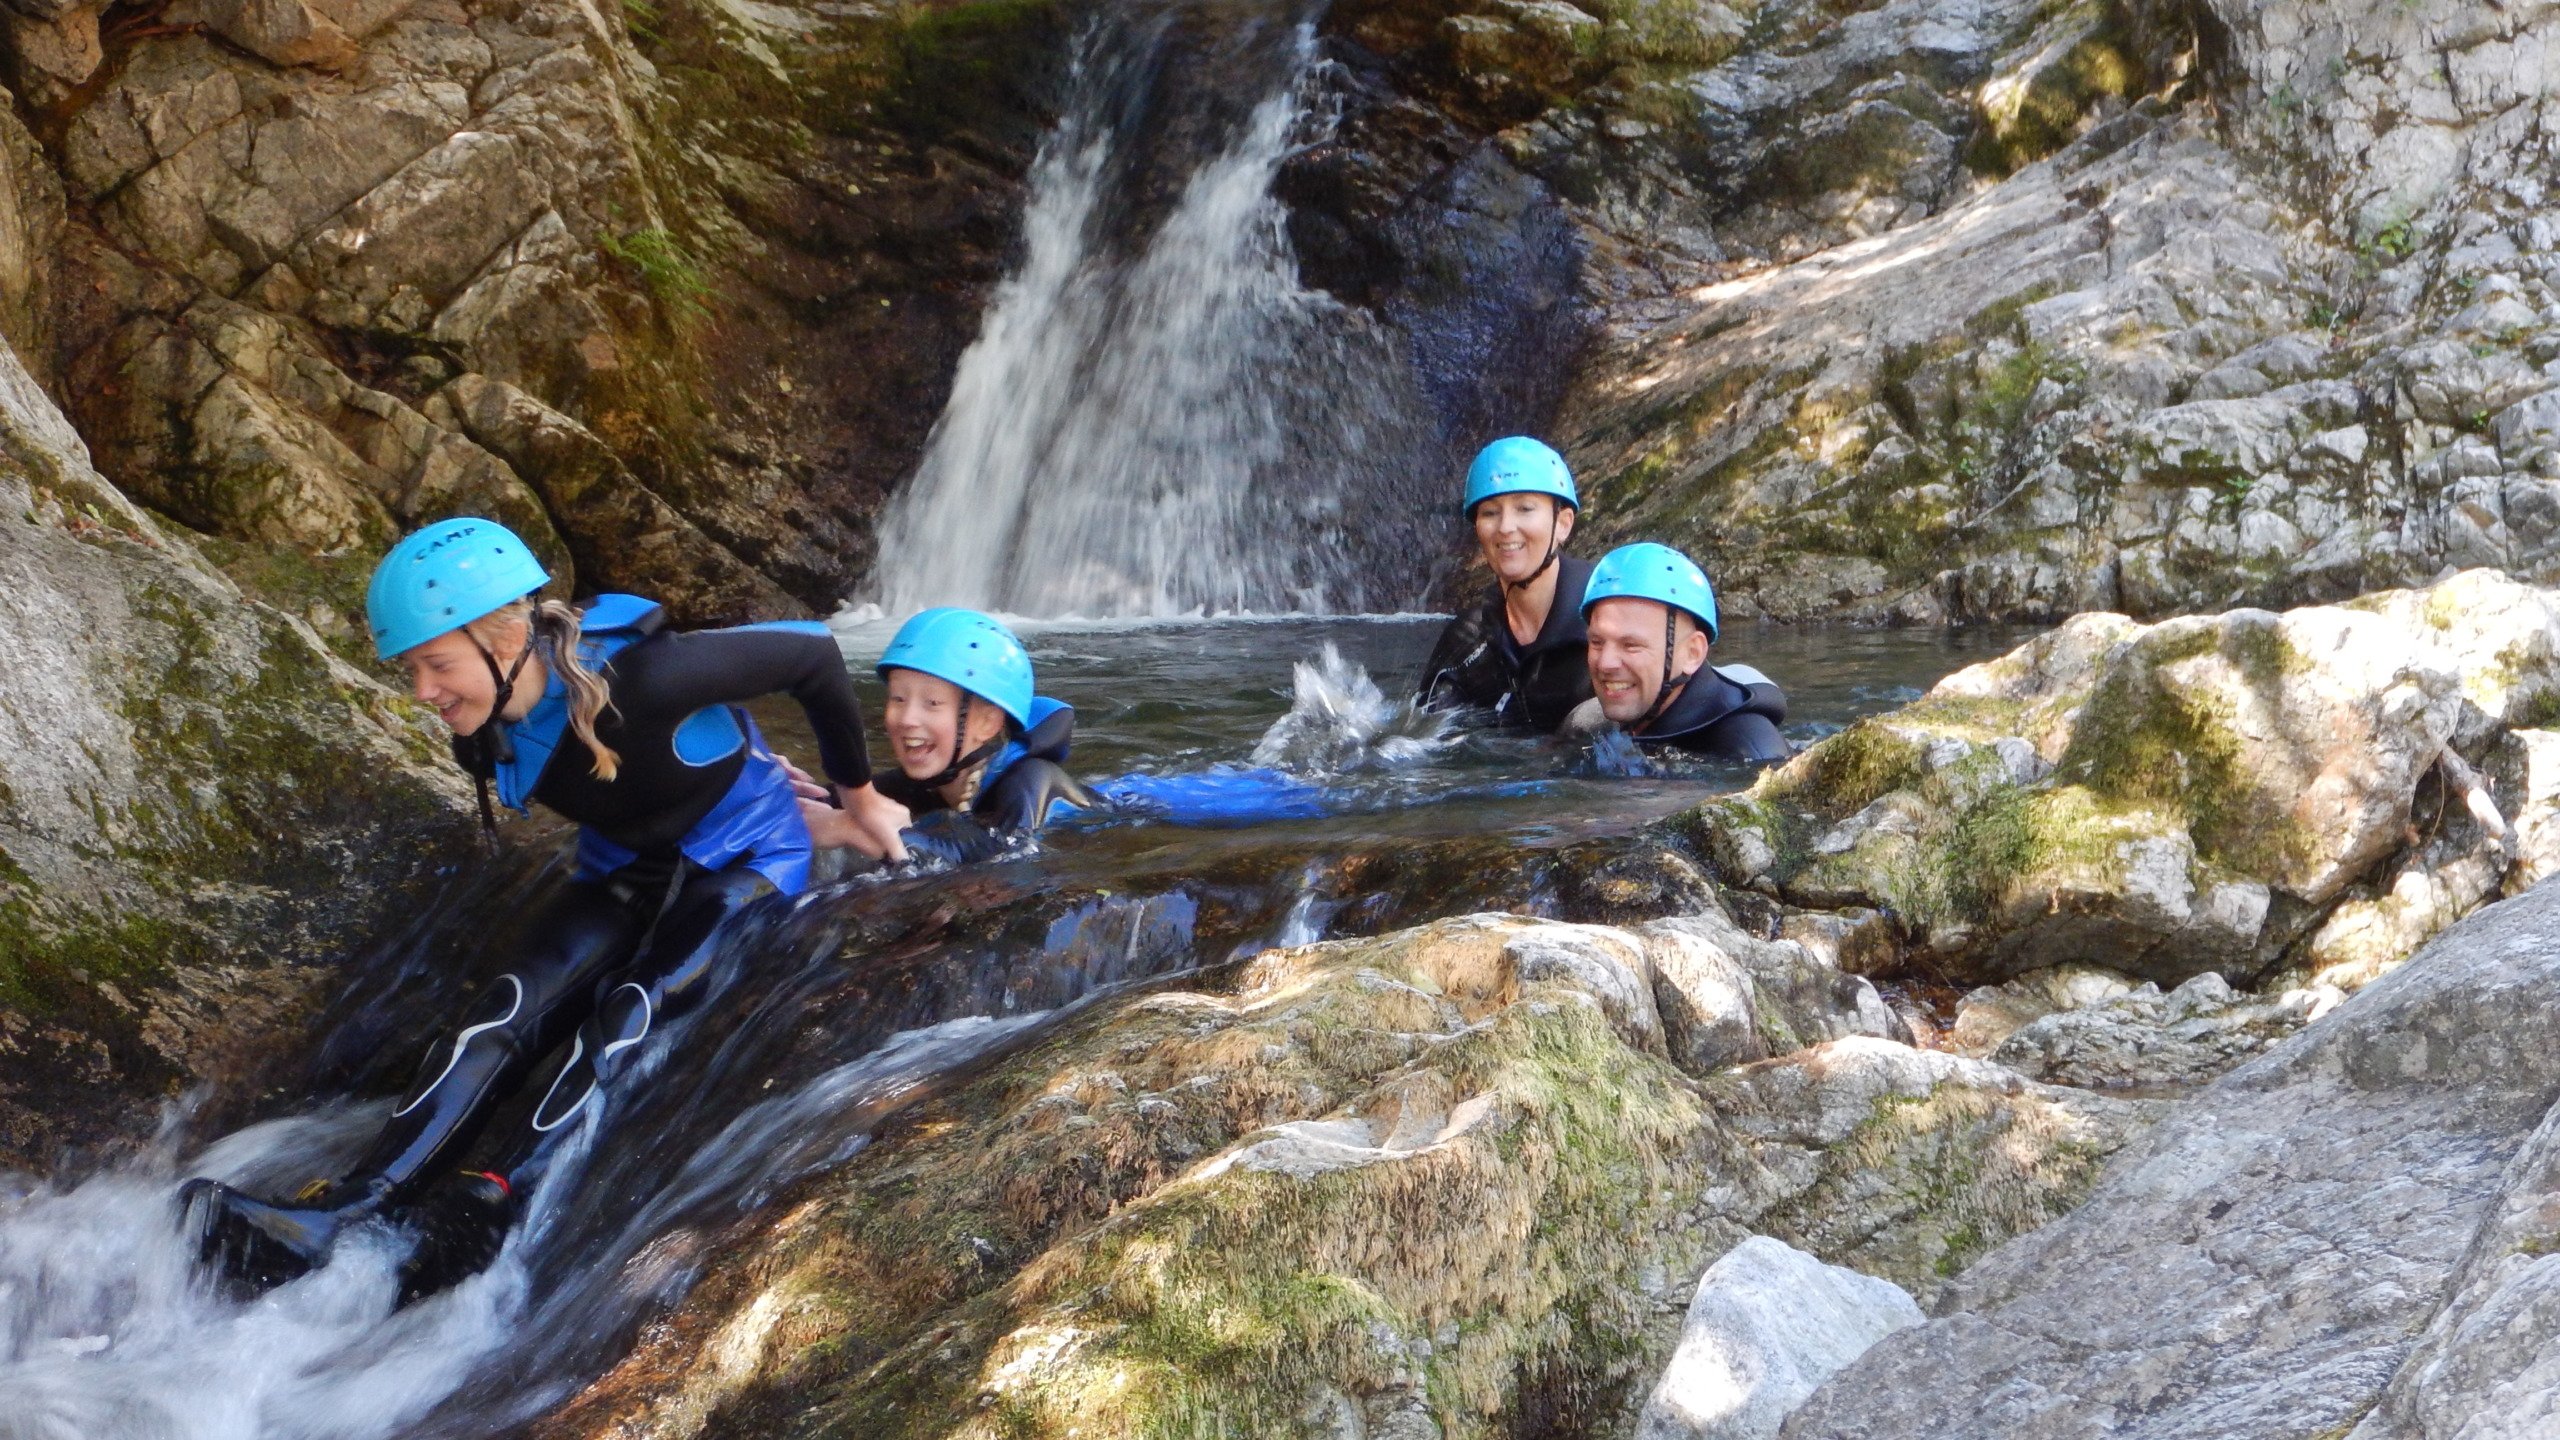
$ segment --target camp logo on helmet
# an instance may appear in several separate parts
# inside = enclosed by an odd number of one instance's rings
[[[395,545],[376,569],[367,592],[367,616],[379,659],[389,660],[419,644],[478,619],[541,589],[551,578],[522,540],[501,524],[476,517],[459,517],[422,528]]]

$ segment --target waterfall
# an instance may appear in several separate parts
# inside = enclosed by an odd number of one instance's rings
[[[939,603],[1019,614],[1086,617],[1341,610],[1412,600],[1411,555],[1393,561],[1395,525],[1371,523],[1417,476],[1440,467],[1425,408],[1397,338],[1362,312],[1302,287],[1272,182],[1286,156],[1329,131],[1313,25],[1302,16],[1278,16],[1276,42],[1244,46],[1212,76],[1166,56],[1180,12],[1118,10],[1097,20],[1079,45],[1066,113],[1045,139],[1032,168],[1021,261],[995,294],[914,477],[885,515],[875,597],[892,614]],[[1129,233],[1147,209],[1150,147],[1203,143],[1209,145],[1150,231]],[[1241,119],[1223,127],[1186,124],[1184,85],[1252,100]]]

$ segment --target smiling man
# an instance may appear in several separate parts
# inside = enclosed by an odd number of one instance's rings
[[[1615,549],[1592,568],[1583,596],[1587,667],[1596,696],[1575,718],[1580,729],[1594,708],[1646,748],[1668,747],[1719,759],[1765,764],[1787,758],[1791,750],[1777,727],[1786,714],[1783,693],[1757,671],[1739,665],[1720,670],[1707,662],[1719,629],[1714,595],[1705,573],[1683,553],[1662,544],[1644,543]]]

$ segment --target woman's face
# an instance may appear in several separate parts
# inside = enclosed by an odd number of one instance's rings
[[[1493,496],[1476,505],[1473,523],[1482,552],[1496,576],[1506,584],[1520,585],[1536,575],[1552,549],[1560,549],[1569,538],[1575,521],[1574,512],[1550,496],[1528,492]]]
[[[397,657],[410,679],[413,696],[433,709],[455,734],[469,737],[491,718],[497,683],[476,641],[461,630],[454,630],[414,647]]]
[[[956,755],[985,743],[1001,731],[1005,716],[992,704],[981,701],[969,706],[969,735],[965,746],[955,747],[954,735],[963,696],[961,689],[948,681],[916,671],[894,667],[888,671],[885,733],[901,771],[912,780],[924,781],[946,769]]]

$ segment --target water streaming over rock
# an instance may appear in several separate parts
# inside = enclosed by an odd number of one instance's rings
[[[1152,624],[1029,633],[1046,684],[1095,720],[1088,774],[1260,765],[1363,806],[1302,822],[1203,831],[1129,821],[1058,832],[1024,861],[921,876],[854,876],[758,912],[727,936],[724,978],[700,1010],[654,1039],[636,1080],[539,1158],[544,1178],[495,1268],[443,1295],[393,1311],[398,1234],[362,1231],[325,1269],[249,1303],[226,1297],[197,1274],[171,1220],[177,1179],[211,1173],[268,1192],[342,1169],[378,1125],[390,1094],[434,1030],[505,951],[487,943],[496,918],[535,909],[558,873],[516,863],[491,886],[457,891],[375,955],[357,958],[302,1060],[287,1061],[263,1089],[214,1095],[141,1156],[53,1182],[0,1189],[0,1438],[473,1437],[510,1431],[577,1396],[716,1263],[725,1237],[790,1203],[796,1187],[858,1155],[903,1108],[947,1092],[1086,1010],[1155,985],[1211,983],[1219,965],[1269,946],[1377,931],[1463,908],[1557,909],[1576,882],[1561,845],[1607,839],[1714,789],[1712,782],[1556,779],[1562,759],[1525,740],[1479,755],[1484,737],[1448,734],[1374,677],[1410,673],[1431,629],[1405,620]],[[1809,720],[1832,724],[1896,699],[1954,662],[1938,638],[1900,632],[1804,638],[1797,668]],[[1526,774],[1543,790],[1507,800],[1489,790]],[[1776,669],[1771,638],[1738,634]]]
[[[891,614],[938,603],[1034,615],[1120,616],[1395,608],[1420,594],[1416,517],[1439,514],[1409,494],[1447,466],[1398,337],[1363,313],[1301,286],[1271,181],[1286,156],[1325,134],[1324,74],[1304,5],[1284,4],[1237,19],[1234,5],[1216,10],[1217,43],[1200,42],[1206,18],[1180,6],[1123,6],[1095,22],[1080,45],[1067,113],[1046,139],[1033,169],[1020,264],[995,296],[918,470],[885,517],[876,597]]]

